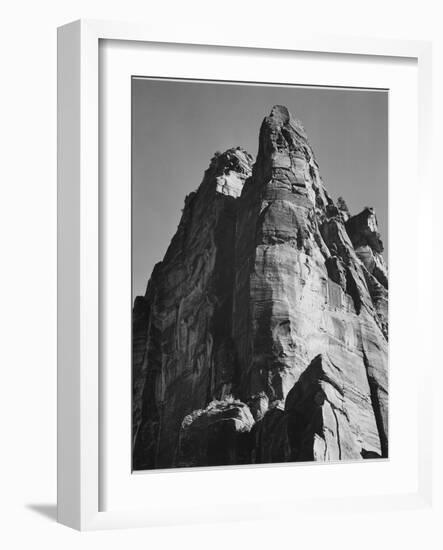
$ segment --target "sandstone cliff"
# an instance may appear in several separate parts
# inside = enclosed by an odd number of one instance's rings
[[[315,157],[303,127],[283,106],[275,106],[261,125],[257,161],[239,147],[214,156],[197,191],[186,198],[182,218],[164,258],[153,270],[145,296],[135,299],[133,314],[133,469],[313,460],[317,461],[388,457],[388,276],[375,214],[369,207],[352,217],[341,199],[335,204],[323,184]]]

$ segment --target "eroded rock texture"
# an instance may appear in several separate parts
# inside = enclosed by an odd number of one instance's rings
[[[162,262],[155,266],[145,296],[135,299],[133,317],[133,468],[138,469],[316,460],[321,461],[386,457],[388,453],[388,276],[375,214],[369,207],[353,217],[341,198],[335,204],[323,185],[315,157],[301,123],[282,106],[275,106],[261,125],[257,161],[239,147],[214,156],[198,190],[187,197],[180,224]]]

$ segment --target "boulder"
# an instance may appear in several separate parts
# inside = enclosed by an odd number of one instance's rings
[[[209,466],[244,464],[250,462],[251,448],[250,432],[254,424],[254,420],[248,406],[238,400],[230,399],[225,399],[221,401],[213,401],[204,409],[194,411],[183,419],[179,435],[176,467]]]

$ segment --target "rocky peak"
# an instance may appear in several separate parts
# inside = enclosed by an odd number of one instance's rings
[[[362,265],[362,270],[381,328],[386,339],[388,336],[388,270],[387,265],[382,254],[384,249],[380,234],[378,228],[377,219],[373,208],[369,207],[365,207],[359,214],[349,217],[345,224],[346,229],[351,241],[356,254]]]
[[[209,168],[213,177],[217,177],[221,175],[227,174],[232,171],[234,171],[247,177],[251,174],[252,168],[254,161],[254,157],[241,147],[237,147],[231,148],[222,153],[217,150],[211,160]]]
[[[271,181],[276,182],[279,186],[308,199],[310,204],[323,208],[332,201],[323,185],[313,151],[307,137],[302,123],[291,115],[287,108],[283,106],[277,105],[272,108],[270,115],[263,120],[260,131],[258,156],[253,173],[258,175],[258,179],[265,183]]]
[[[373,208],[369,207],[365,207],[359,214],[350,217],[346,222],[346,228],[355,249],[362,246],[370,246],[373,251],[377,253],[382,253],[384,249],[380,234],[378,228],[377,219]]]
[[[217,151],[211,160],[210,165],[205,175],[205,179],[215,183],[217,193],[230,196],[237,198],[239,197],[246,179],[250,177],[254,160],[252,156],[245,150],[239,147],[229,149],[223,153]]]
[[[273,126],[278,126],[282,129],[290,128],[306,141],[307,141],[306,133],[303,125],[300,120],[292,116],[286,106],[278,105],[274,105],[268,117],[265,117],[265,123],[272,127]]]

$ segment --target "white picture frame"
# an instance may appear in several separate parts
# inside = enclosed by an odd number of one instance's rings
[[[431,45],[424,42],[317,36],[298,34],[295,38],[270,33],[265,39],[242,33],[237,38],[201,34],[188,37],[185,31],[171,35],[149,26],[125,23],[94,21],[78,21],[59,28],[58,34],[58,380],[58,519],[60,523],[83,530],[166,524],[235,519],[259,519],[265,515],[266,494],[253,500],[247,508],[234,508],[230,514],[201,504],[187,510],[178,493],[176,507],[167,512],[168,502],[158,508],[133,506],[129,502],[103,510],[100,486],[104,479],[103,454],[107,448],[103,443],[102,422],[105,411],[101,381],[103,370],[99,346],[101,327],[100,303],[102,290],[99,283],[103,268],[100,232],[107,226],[100,226],[101,197],[100,176],[100,157],[101,151],[99,117],[101,110],[99,90],[100,70],[100,41],[125,41],[129,49],[137,43],[156,44],[192,45],[209,57],[214,47],[228,49],[231,56],[250,51],[272,52],[274,56],[283,56],[293,51],[322,55],[327,53],[333,56],[391,58],[394,67],[396,60],[411,59],[417,64],[418,99],[416,107],[418,112],[417,139],[420,158],[418,180],[422,189],[430,185],[431,71]],[[426,389],[430,382],[432,361],[424,361],[418,375],[417,394],[417,480],[413,490],[383,495],[371,494],[328,498],[328,505],[344,511],[359,507],[366,510],[421,507],[430,505],[432,496],[431,439],[430,433],[431,405]],[[202,472],[171,474],[182,489],[197,484],[196,475],[222,483],[227,470],[213,469]],[[320,494],[302,501],[303,511],[318,509],[326,498]],[[157,477],[156,486],[171,483],[164,474],[149,474]],[[420,305],[425,303],[431,289],[420,287]],[[300,500],[286,496],[283,502],[301,508]],[[430,227],[431,220],[422,215],[420,231]],[[430,262],[431,250],[424,247],[420,254]],[[269,475],[274,467],[256,471],[253,475]],[[242,469],[235,472],[236,479],[250,471]],[[155,483],[153,476],[145,483]],[[418,273],[417,284],[423,275]]]

